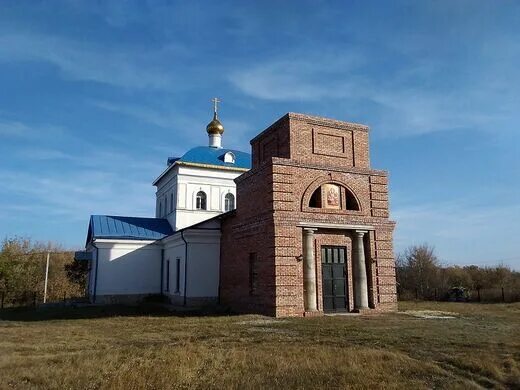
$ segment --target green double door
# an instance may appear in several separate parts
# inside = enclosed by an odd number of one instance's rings
[[[321,246],[322,272],[322,284],[323,308],[325,312],[343,312],[347,311],[348,304],[346,268],[346,251],[345,247],[333,246]]]

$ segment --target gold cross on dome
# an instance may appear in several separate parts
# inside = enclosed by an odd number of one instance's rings
[[[212,99],[212,101],[214,104],[214,115],[217,116],[218,112],[218,103],[222,102],[216,97]]]

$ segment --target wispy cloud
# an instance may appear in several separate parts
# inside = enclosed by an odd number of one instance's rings
[[[0,137],[29,137],[32,133],[31,128],[22,123],[15,121],[10,121],[0,120]]]
[[[301,56],[298,51],[275,58],[253,63],[249,66],[242,66],[230,74],[229,81],[244,94],[256,99],[277,102],[293,102],[302,101],[329,107],[342,108],[359,107],[358,111],[362,111],[364,106],[370,105],[372,125],[386,136],[413,135],[464,128],[482,131],[517,131],[509,125],[520,120],[520,113],[516,108],[520,103],[520,94],[512,81],[519,78],[518,69],[509,65],[520,61],[520,45],[506,40],[500,43],[508,54],[507,61],[501,61],[492,56],[486,44],[474,47],[475,54],[482,58],[481,62],[469,65],[466,60],[455,61],[450,70],[440,59],[429,58],[429,54],[424,52],[403,57],[400,68],[390,68],[386,74],[376,73],[369,66],[373,53],[354,48],[353,52],[338,51],[331,57],[326,50],[322,56],[311,55]]]
[[[25,148],[19,149],[14,153],[17,157],[30,160],[42,161],[57,160],[68,160],[72,161],[76,160],[76,156],[59,150],[43,147],[27,147]]]
[[[101,109],[126,115],[163,128],[169,128],[178,127],[185,128],[193,126],[194,122],[196,122],[195,118],[190,117],[182,113],[171,110],[162,110],[157,107],[151,108],[145,106],[125,103],[117,103],[99,100],[97,101],[90,101],[91,104]]]
[[[73,40],[57,36],[39,34],[16,33],[0,35],[0,62],[25,61],[45,62],[56,66],[64,76],[71,79],[92,81],[127,88],[171,89],[175,82],[175,78],[162,64],[168,58],[169,62],[174,57],[176,46],[169,45],[154,51],[144,47],[125,47],[121,45],[117,46]]]
[[[139,120],[165,129],[169,129],[177,141],[167,148],[169,154],[181,155],[186,151],[186,147],[179,147],[181,139],[184,143],[193,142],[193,132],[199,133],[198,139],[203,139],[205,132],[205,128],[211,117],[211,113],[208,111],[206,118],[199,116],[192,116],[169,108],[165,108],[163,103],[156,104],[153,108],[148,106],[123,103],[117,103],[97,100],[88,102],[101,109],[131,117]],[[223,121],[225,126],[225,137],[224,141],[228,147],[236,147],[247,145],[250,138],[251,124],[241,120],[231,118]],[[188,146],[195,146],[194,143]]]
[[[65,128],[45,124],[34,126],[27,123],[16,122],[16,129],[22,129],[24,135],[44,134],[48,137],[33,137],[23,138],[2,156],[17,163],[9,166],[0,165],[0,215],[6,224],[26,224],[37,216],[47,220],[60,219],[66,223],[84,221],[91,213],[102,213],[128,215],[153,215],[154,205],[154,190],[151,184],[152,179],[165,168],[161,161],[149,159],[143,154],[135,154],[127,150],[120,150],[79,139]],[[50,138],[52,143],[46,143]]]
[[[34,218],[39,211],[42,218],[46,215],[60,216],[69,221],[84,221],[91,213],[102,213],[128,215],[150,215],[154,209],[153,194],[153,189],[148,181],[139,180],[135,177],[125,177],[112,172],[101,172],[97,170],[78,170],[80,171],[64,172],[58,175],[42,175],[38,173],[16,173],[0,171],[0,179],[4,184],[0,191],[0,195],[17,195],[15,202],[0,202],[0,212],[10,216],[10,220],[23,219],[29,217]],[[11,213],[16,209],[17,213]]]
[[[335,52],[331,50],[323,49],[318,53],[311,54],[296,50],[282,57],[254,63],[250,66],[242,66],[230,73],[229,80],[233,85],[246,94],[256,98],[275,101],[289,101],[293,100],[314,101],[325,99],[333,99],[356,96],[358,90],[365,82],[364,78],[356,76],[356,71],[366,63],[364,55],[357,50],[353,49],[347,52]],[[350,73],[350,78],[344,76]]]

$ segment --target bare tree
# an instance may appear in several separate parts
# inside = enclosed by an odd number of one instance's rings
[[[437,286],[439,281],[439,261],[434,252],[434,248],[425,243],[421,245],[415,245],[408,248],[403,253],[398,255],[397,260],[397,266],[398,270],[397,275],[399,286],[401,290],[412,291],[417,291],[421,298],[429,297]]]

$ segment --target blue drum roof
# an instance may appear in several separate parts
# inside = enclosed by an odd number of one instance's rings
[[[173,234],[173,230],[167,219],[160,218],[127,217],[121,216],[91,215],[87,238],[87,243],[99,238],[110,239],[148,240],[158,240]]]
[[[208,165],[232,167],[247,169],[251,169],[251,154],[236,150],[220,148],[216,148],[207,146],[200,146],[191,149],[180,158],[175,160],[175,162],[195,163]],[[228,152],[232,152],[235,157],[235,163],[228,163],[224,162],[224,155]]]

